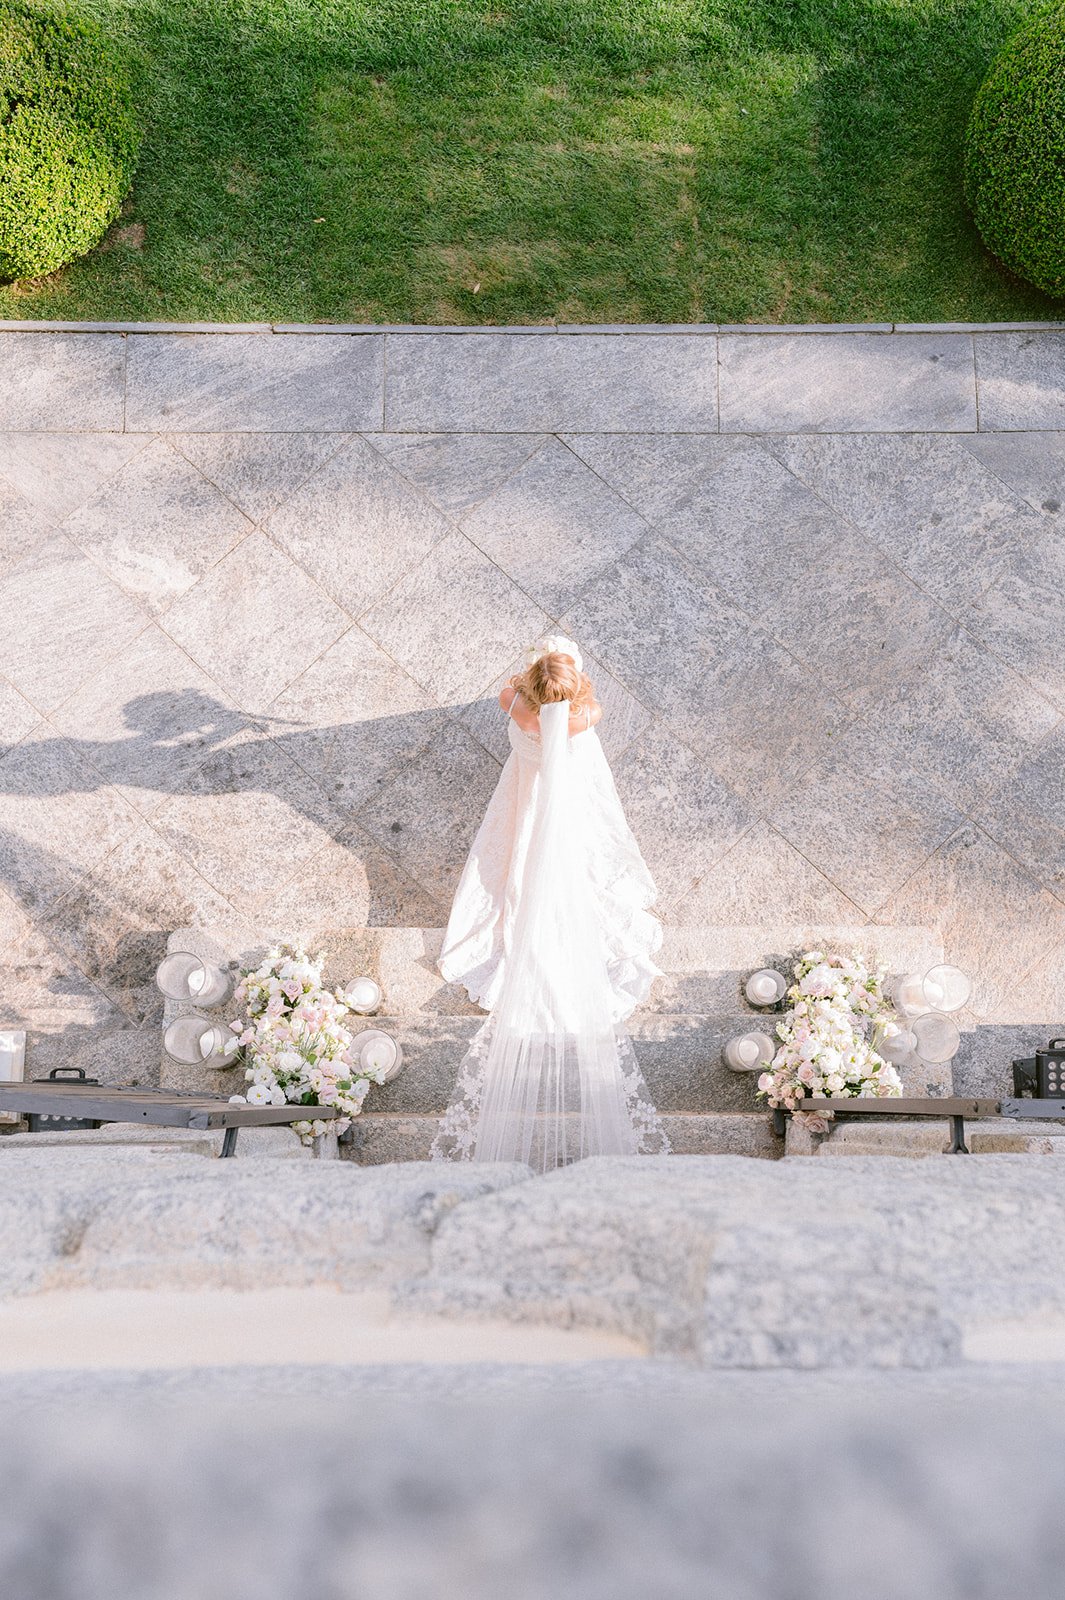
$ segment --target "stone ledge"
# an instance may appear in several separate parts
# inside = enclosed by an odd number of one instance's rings
[[[784,1141],[774,1135],[768,1114],[756,1112],[714,1112],[699,1114],[663,1114],[662,1122],[676,1155],[712,1155],[729,1154],[761,1159],[777,1159],[784,1155]],[[439,1123],[435,1116],[384,1112],[364,1112],[352,1125],[350,1136],[341,1143],[341,1156],[363,1166],[424,1161]]]
[[[689,334],[696,336],[748,334],[941,333],[983,333],[1058,330],[1065,329],[1065,321],[1007,322],[908,323],[878,322],[861,323],[755,324],[572,324],[549,322],[534,324],[473,325],[301,323],[255,322],[247,323],[26,320],[0,320],[0,332],[12,332],[227,333],[427,335],[509,334],[522,335],[564,334],[568,335]]]

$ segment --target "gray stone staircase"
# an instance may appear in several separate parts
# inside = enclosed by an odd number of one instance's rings
[[[773,1133],[768,1113],[756,1102],[752,1076],[728,1070],[720,1058],[724,1043],[736,1033],[758,1026],[771,1033],[777,1016],[747,1006],[742,985],[751,969],[765,964],[787,968],[796,951],[818,945],[846,951],[856,945],[894,970],[924,969],[944,956],[938,939],[922,927],[766,926],[668,927],[657,960],[664,974],[628,1025],[647,1084],[677,1153],[730,1153],[772,1158],[784,1154],[784,1142]],[[442,939],[441,929],[382,927],[325,932],[312,943],[328,949],[327,978],[335,982],[370,974],[383,986],[384,1005],[371,1023],[395,1034],[404,1048],[404,1070],[394,1082],[373,1090],[342,1151],[348,1158],[364,1164],[424,1159],[452,1089],[461,1056],[485,1016],[458,987],[444,983],[435,966]],[[164,1056],[161,1071],[162,1086],[231,1094],[241,1087],[239,1071],[179,1067]],[[907,1084],[915,1092],[950,1092],[950,1067]],[[212,933],[208,950],[221,948],[221,936]],[[187,934],[173,936],[187,944]]]

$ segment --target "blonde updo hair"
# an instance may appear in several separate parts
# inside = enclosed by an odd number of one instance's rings
[[[578,710],[593,702],[594,692],[590,678],[578,669],[570,656],[559,652],[550,652],[543,655],[523,672],[511,678],[510,682],[532,706],[538,708],[543,704],[570,700]]]

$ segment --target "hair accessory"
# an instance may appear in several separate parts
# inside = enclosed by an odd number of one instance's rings
[[[570,656],[579,672],[583,669],[583,660],[579,649],[575,642],[562,635],[548,635],[527,649],[524,656],[524,667],[529,668],[545,655],[552,653],[558,653]]]

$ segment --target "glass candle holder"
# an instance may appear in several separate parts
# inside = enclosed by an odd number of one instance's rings
[[[345,1001],[355,1013],[366,1015],[375,1012],[381,1004],[382,992],[380,985],[373,979],[368,977],[361,977],[353,980],[347,985],[344,994]]]
[[[777,1004],[783,997],[787,989],[787,981],[783,974],[773,969],[759,969],[749,976],[745,985],[745,994],[748,1001],[752,1006],[767,1006]]]
[[[907,1060],[915,1046],[915,1037],[911,1029],[901,1025],[888,1023],[882,1030],[878,1039],[874,1039],[874,1050],[885,1060],[893,1064],[898,1064]]]
[[[166,956],[156,969],[156,984],[165,997],[180,1001],[189,1001],[208,1007],[222,1004],[232,992],[232,978],[227,969],[187,951],[173,951]]]
[[[750,1032],[738,1036],[727,1042],[723,1050],[723,1059],[726,1066],[731,1070],[739,1072],[754,1072],[762,1070],[775,1053],[772,1040],[766,1034],[759,1032]]]
[[[924,976],[922,987],[924,995],[931,1010],[941,1013],[950,1013],[958,1010],[967,1004],[972,992],[972,985],[969,976],[956,966],[945,964],[939,964],[929,969]]]
[[[942,1064],[952,1059],[960,1045],[960,1032],[951,1018],[938,1012],[928,1012],[914,1020],[912,1027],[915,1051],[922,1061],[931,1064]]]
[[[232,1065],[240,1040],[229,1028],[196,1014],[174,1019],[163,1032],[163,1047],[172,1059],[184,1065],[206,1065],[221,1067]]]
[[[403,1061],[402,1050],[398,1042],[390,1035],[380,1030],[370,1029],[358,1034],[352,1042],[351,1050],[366,1071],[373,1073],[375,1081],[383,1083],[391,1081],[402,1071]]]
[[[896,1010],[901,1016],[909,1018],[918,1016],[931,1009],[924,990],[924,974],[911,972],[895,978],[890,985],[891,998]]]

